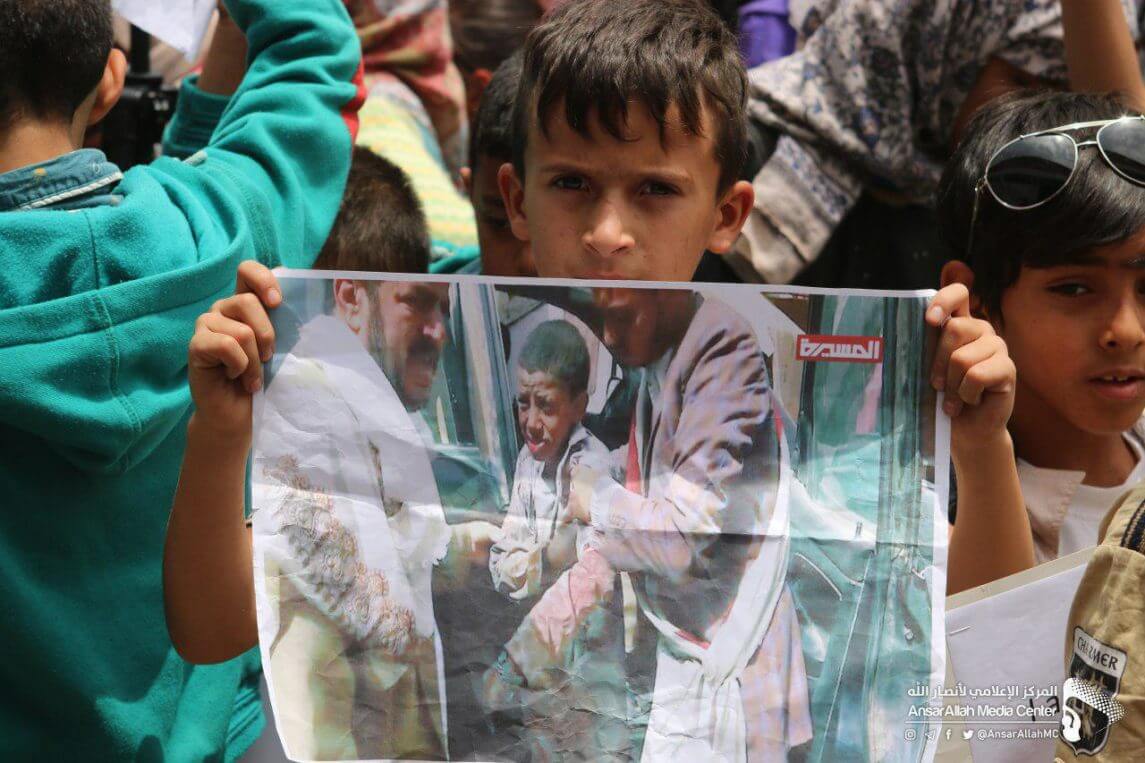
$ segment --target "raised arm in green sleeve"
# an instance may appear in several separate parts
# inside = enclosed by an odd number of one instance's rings
[[[364,96],[361,74],[361,53],[356,33],[341,0],[229,0],[227,6],[237,26],[246,36],[249,50],[247,74],[235,94],[224,107],[224,98],[199,91],[193,80],[184,86],[182,103],[165,141],[173,156],[189,153],[209,135],[209,144],[182,163],[163,158],[149,166],[149,172],[166,175],[194,194],[242,251],[232,253],[242,259],[255,258],[271,266],[309,267],[324,242],[341,201],[357,127],[356,114]]]

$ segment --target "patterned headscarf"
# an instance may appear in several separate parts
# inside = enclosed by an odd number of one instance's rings
[[[892,190],[921,202],[932,198],[951,146],[954,119],[984,66],[995,55],[1028,74],[1064,85],[1066,80],[1059,0],[791,0],[791,22],[800,35],[797,53],[751,70],[752,117],[784,134],[776,151],[756,178],[757,206],[737,252],[769,281],[787,281],[819,254],[832,232],[868,185]],[[1124,0],[1136,31],[1133,0]]]
[[[448,168],[455,174],[463,164],[468,128],[466,120],[464,83],[454,63],[447,0],[344,0],[356,26],[362,46],[367,86],[371,95],[381,92],[406,104],[414,114],[424,114],[425,125],[437,136]]]

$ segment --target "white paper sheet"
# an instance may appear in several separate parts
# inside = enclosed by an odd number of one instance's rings
[[[1060,689],[1065,678],[1064,653],[1068,614],[1092,549],[1057,561],[1052,573],[1019,586],[961,606],[952,605],[947,614],[947,645],[955,686],[946,688],[948,693],[943,725],[964,738],[967,732],[974,763],[1041,763],[1052,759],[1060,718]]]
[[[113,9],[125,19],[184,54],[188,60],[194,61],[198,56],[217,5],[217,0],[113,0]]]
[[[848,294],[739,286],[665,286],[638,297],[577,283],[388,275],[364,290],[379,305],[404,304],[390,296],[407,293],[437,308],[418,311],[419,330],[387,334],[392,311],[371,318],[365,341],[333,308],[333,273],[280,273],[284,304],[274,315],[278,348],[256,405],[252,488],[254,575],[264,667],[278,731],[292,760],[525,760],[562,758],[569,749],[588,759],[675,761],[681,759],[931,761],[936,743],[904,732],[909,719],[942,706],[931,690],[944,676],[945,495],[949,429],[921,372],[933,334],[924,328],[925,294]],[[670,421],[691,454],[722,449],[748,415],[759,431],[722,483],[736,492],[735,511],[721,512],[711,559],[741,559],[699,576],[662,574],[655,565],[681,547],[673,533],[643,523],[666,502],[647,497],[679,493],[673,510],[692,517],[712,502],[707,484],[673,462],[654,416]],[[542,330],[571,357],[582,343],[590,380],[601,380],[609,406],[552,439],[567,451],[547,478],[522,429],[524,357]],[[646,367],[620,364],[616,330],[653,307],[690,316],[654,330],[673,352],[655,392]],[[560,506],[566,462],[601,462],[588,504],[598,521],[599,545],[581,547]],[[850,354],[800,358],[800,336],[833,346],[878,345],[895,363]],[[747,360],[708,348],[711,342],[747,347]],[[883,451],[909,434],[892,459]],[[735,591],[717,607],[707,600]]]

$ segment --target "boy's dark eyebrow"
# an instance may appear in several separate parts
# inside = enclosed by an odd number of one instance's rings
[[[692,178],[689,173],[668,168],[652,168],[645,170],[634,171],[630,174],[638,175],[670,183],[689,186],[693,184]],[[571,163],[563,162],[551,162],[540,166],[539,172],[547,174],[553,173],[558,174],[564,173],[575,174],[587,174],[586,169]]]

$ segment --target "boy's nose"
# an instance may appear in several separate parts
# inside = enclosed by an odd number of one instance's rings
[[[1124,349],[1133,348],[1145,343],[1145,307],[1141,303],[1139,296],[1135,294],[1130,297],[1121,300],[1106,329],[1102,338],[1102,346],[1108,349]]]
[[[628,231],[617,205],[611,202],[604,201],[597,207],[589,228],[585,233],[583,239],[585,246],[601,257],[606,257],[623,253],[634,247],[634,239]]]

